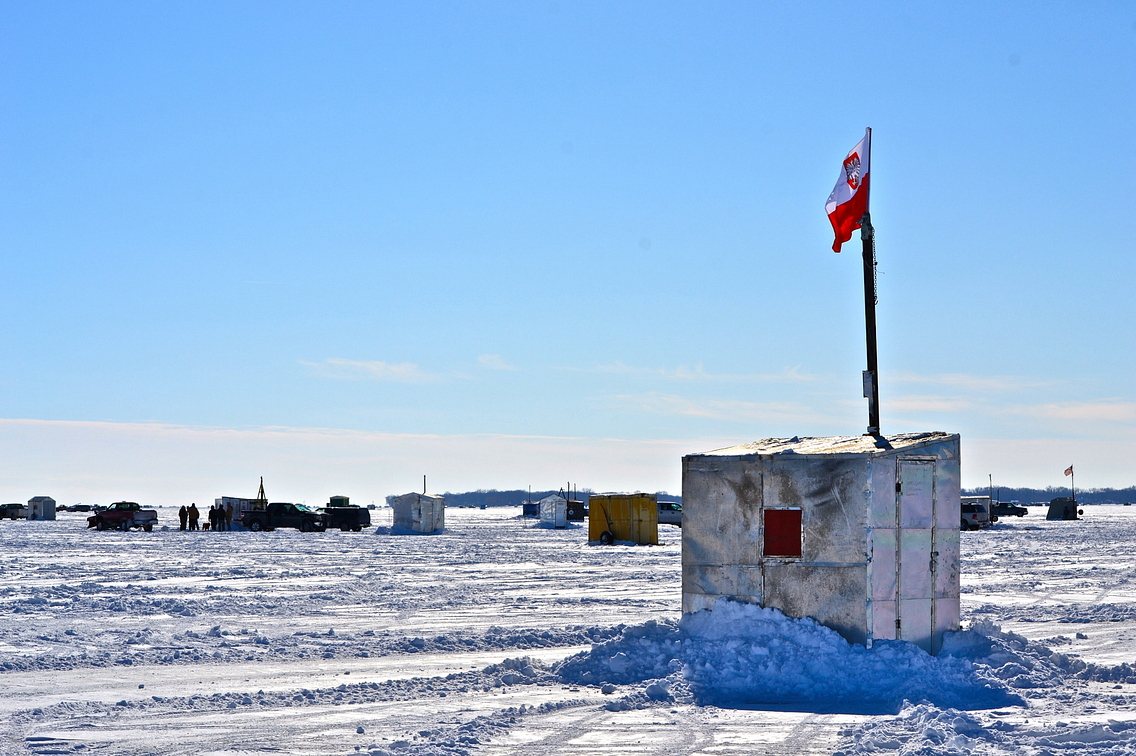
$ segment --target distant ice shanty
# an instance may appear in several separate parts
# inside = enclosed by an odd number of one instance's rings
[[[584,500],[568,499],[567,504],[566,518],[568,521],[583,522],[586,517],[586,508]]]
[[[617,540],[641,544],[658,544],[658,522],[657,495],[636,493],[632,494],[594,494],[589,497],[589,540],[609,544]]]
[[[554,494],[545,497],[539,501],[539,511],[541,522],[556,528],[565,528],[567,524],[567,516],[568,502],[564,497]]]
[[[420,493],[408,493],[392,500],[391,504],[393,511],[393,525],[426,534],[440,532],[444,529],[445,511],[445,502],[444,497]]]
[[[46,496],[38,496],[31,498],[28,502],[28,520],[56,520],[56,502],[53,498]]]
[[[848,641],[869,646],[876,640],[903,639],[937,654],[945,632],[960,628],[960,480],[959,435],[939,432],[885,436],[771,439],[683,457],[682,612],[711,609],[720,596],[778,609],[791,617],[810,617],[842,634]]]
[[[1079,514],[1084,510],[1079,510],[1075,499],[1071,497],[1059,497],[1051,500],[1047,513],[1046,520],[1077,520]]]

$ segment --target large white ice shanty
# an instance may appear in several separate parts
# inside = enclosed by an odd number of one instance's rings
[[[557,528],[565,528],[567,524],[568,501],[565,497],[555,494],[543,498],[539,502],[539,511],[542,524]]]
[[[407,493],[390,501],[393,511],[393,527],[403,528],[426,534],[441,532],[445,525],[445,501],[443,496],[436,496],[423,493]]]
[[[720,596],[779,609],[791,617],[812,617],[855,643],[869,645],[880,639],[906,639],[936,654],[945,632],[959,629],[960,460],[958,434],[931,432],[885,436],[771,439],[683,457],[682,605],[684,614],[710,608]]]
[[[28,501],[28,519],[33,520],[56,520],[56,502],[52,497],[46,496],[35,496]]]

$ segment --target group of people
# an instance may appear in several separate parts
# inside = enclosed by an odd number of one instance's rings
[[[201,529],[218,531],[231,530],[234,509],[231,503],[224,506],[217,504],[210,507],[207,516],[208,522],[199,528],[200,513],[194,502],[188,508],[184,505],[179,509],[180,531]]]

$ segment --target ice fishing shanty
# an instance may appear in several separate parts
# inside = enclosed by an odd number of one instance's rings
[[[444,529],[445,513],[445,501],[443,496],[436,496],[423,493],[409,493],[395,498],[390,502],[393,510],[393,527],[402,528],[425,534],[439,533]]]
[[[1083,510],[1078,508],[1075,498],[1069,497],[1060,497],[1051,500],[1047,512],[1046,520],[1077,520],[1079,514],[1083,514]]]
[[[56,520],[56,502],[52,497],[46,496],[37,496],[30,499],[27,506],[29,520]]]
[[[565,528],[567,524],[568,502],[566,498],[556,494],[552,494],[538,501],[541,524],[556,528]]]
[[[934,432],[893,435],[765,440],[683,457],[682,612],[711,609],[719,596],[775,608],[792,617],[811,617],[842,634],[848,641],[868,645],[883,639],[906,639],[934,654],[940,649],[944,632],[959,629],[960,460],[958,435]]]
[[[811,617],[842,634],[849,641],[870,646],[877,640],[898,639],[912,642],[933,654],[939,651],[945,632],[959,629],[960,436],[938,432],[881,435],[876,327],[876,253],[869,207],[871,128],[847,156],[825,208],[835,233],[834,252],[859,228],[862,245],[867,369],[862,372],[864,398],[868,399],[868,426],[866,435],[816,438],[767,439],[683,458],[682,609],[686,613],[712,608],[719,598],[726,597],[778,609],[792,617]]]
[[[635,493],[631,494],[594,494],[589,497],[589,541],[609,545],[617,541],[627,541],[637,544],[658,544],[658,508],[656,494]]]

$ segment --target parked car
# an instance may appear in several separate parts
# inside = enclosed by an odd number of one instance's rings
[[[115,503],[93,515],[88,518],[88,528],[95,528],[100,531],[110,529],[120,529],[125,531],[134,528],[140,528],[147,532],[152,530],[158,519],[156,510],[142,508],[138,503],[125,501]]]
[[[345,506],[329,506],[316,510],[323,518],[324,529],[333,529],[337,528],[343,531],[353,531],[358,532],[371,524],[370,515],[367,509],[353,505]]]
[[[1017,505],[1016,502],[995,502],[993,506],[993,514],[998,517],[1009,516],[1014,516],[1023,517],[1029,512],[1025,507]]]
[[[28,510],[25,505],[18,503],[9,503],[0,505],[0,519],[9,519],[13,520],[20,519],[26,519],[28,516]]]
[[[240,523],[251,531],[270,531],[279,528],[296,528],[303,532],[322,531],[326,529],[323,515],[301,504],[274,502],[261,509],[250,509],[241,514]]]
[[[680,503],[659,501],[658,504],[658,523],[675,525],[681,528],[682,524],[682,507]]]
[[[961,517],[960,530],[977,530],[984,527],[989,527],[991,523],[989,515],[984,507],[978,504],[972,503],[963,503],[961,506]]]
[[[990,495],[968,495],[961,497],[961,504],[965,505],[969,504],[976,505],[982,508],[986,519],[981,527],[986,527],[998,521],[998,517],[993,508],[994,504]]]

